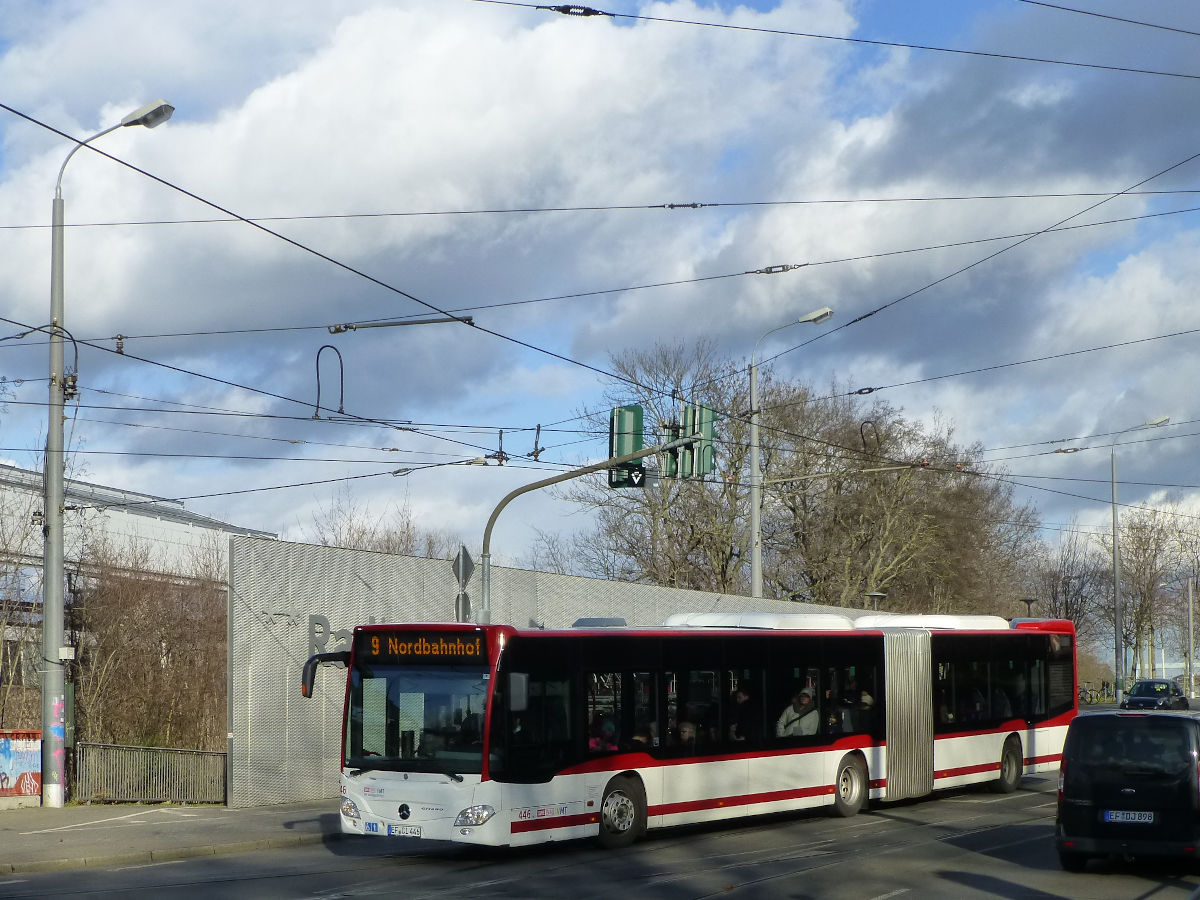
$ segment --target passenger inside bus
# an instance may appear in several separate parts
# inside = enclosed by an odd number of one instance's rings
[[[749,687],[741,683],[733,693],[729,716],[728,738],[735,741],[759,740],[762,731],[761,724],[760,703],[752,697]]]
[[[779,716],[776,725],[776,736],[781,738],[788,737],[813,735],[817,733],[820,718],[814,699],[814,690],[808,686],[794,692],[790,703]]]
[[[618,749],[617,727],[612,720],[598,713],[593,719],[589,741],[589,750],[593,752],[613,751]]]

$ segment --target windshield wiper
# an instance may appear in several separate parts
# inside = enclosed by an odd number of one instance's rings
[[[454,781],[460,783],[464,781],[463,776],[455,773],[447,772],[446,774],[448,778],[452,779]]]

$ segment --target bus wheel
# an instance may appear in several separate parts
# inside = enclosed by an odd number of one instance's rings
[[[1001,754],[999,776],[991,785],[992,790],[997,793],[1007,794],[1014,792],[1017,788],[1021,779],[1023,766],[1021,741],[1017,736],[1013,735],[1006,740]]]
[[[647,805],[644,788],[636,779],[626,776],[617,776],[610,781],[605,790],[600,815],[599,843],[604,847],[610,849],[629,846],[646,831]]]
[[[862,758],[854,754],[848,754],[838,763],[834,799],[834,813],[842,817],[854,816],[865,805],[868,789],[867,771]]]

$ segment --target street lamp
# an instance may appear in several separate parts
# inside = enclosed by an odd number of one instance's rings
[[[65,401],[63,271],[64,205],[61,186],[64,171],[72,156],[84,145],[119,128],[135,126],[155,127],[170,118],[174,108],[161,99],[133,111],[118,123],[76,143],[64,160],[57,177],[52,212],[51,307],[49,354],[49,413],[44,466],[44,506],[43,613],[42,648],[43,666],[42,689],[42,806],[60,808],[64,805],[65,771],[65,694],[63,662],[70,657],[69,649],[63,647],[64,615],[64,547],[63,524],[64,488],[64,428],[63,409]]]
[[[1121,702],[1123,693],[1124,654],[1120,597],[1119,516],[1118,512],[1115,445],[1120,436],[1126,432],[1149,427],[1158,427],[1169,423],[1170,417],[1164,416],[1118,431],[1110,447],[1112,512],[1113,570],[1114,636],[1114,661],[1117,704]]]
[[[759,598],[763,597],[761,537],[761,501],[762,481],[760,463],[759,428],[759,410],[757,380],[757,359],[758,349],[763,339],[780,330],[798,324],[819,324],[829,319],[834,314],[830,307],[820,307],[793,321],[769,330],[756,341],[749,368],[750,389],[750,508],[752,597]]]
[[[871,601],[873,611],[878,611],[878,606],[880,601],[886,599],[887,595],[886,592],[877,591],[873,591],[865,594],[865,597]]]
[[[1026,598],[1021,598],[1021,602],[1025,603],[1027,607],[1027,618],[1032,618],[1032,604],[1039,602],[1039,598],[1024,597]]]

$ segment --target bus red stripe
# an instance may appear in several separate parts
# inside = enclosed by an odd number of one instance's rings
[[[510,833],[521,833],[594,824],[599,824],[599,813],[586,813],[581,814],[548,818],[520,820],[511,822]]]
[[[833,785],[820,785],[815,787],[767,792],[745,795],[703,799],[664,804],[652,807],[648,811],[649,815],[668,815],[680,813],[775,802],[818,796],[831,795],[834,791]]]

